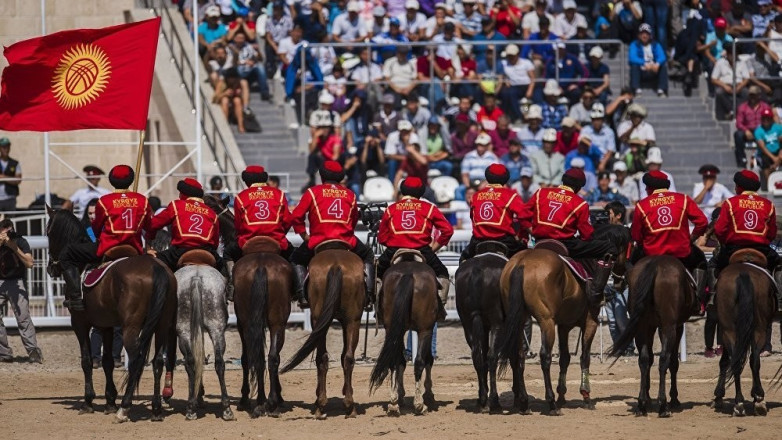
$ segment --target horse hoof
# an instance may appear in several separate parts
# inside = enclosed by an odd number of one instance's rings
[[[253,411],[251,415],[251,418],[255,419],[266,414],[265,409],[262,405],[258,405]]]
[[[548,413],[549,416],[561,416],[562,414],[562,412],[560,408],[554,408],[556,409],[551,409]]]
[[[269,411],[267,414],[268,417],[275,418],[279,418],[281,414],[279,410],[280,409],[276,409],[272,411]]]
[[[400,410],[399,405],[391,404],[388,407],[387,411],[387,415],[391,417],[399,417],[400,415]]]
[[[131,419],[127,416],[127,410],[123,408],[121,408],[116,412],[114,423],[122,423],[127,422]]]
[[[199,398],[197,403],[197,407],[200,409],[202,409],[206,408],[206,404],[203,398]]]
[[[768,412],[765,400],[761,402],[756,402],[754,406],[755,414],[755,415],[760,416],[766,416]]]
[[[669,406],[673,409],[675,409],[677,410],[681,408],[681,402],[677,399],[673,399],[669,402]]]
[[[670,410],[664,410],[659,413],[659,418],[669,418],[671,417],[671,413]]]
[[[530,409],[524,409],[519,411],[520,415],[532,415],[532,413]]]
[[[584,406],[583,407],[588,410],[595,410],[596,408],[595,402],[590,400],[592,399],[585,399],[583,402]]]
[[[169,387],[164,387],[162,391],[162,396],[166,401],[168,404],[168,400],[173,396],[174,392],[173,387],[167,386]]]
[[[564,394],[559,394],[559,396],[556,402],[557,404],[557,406],[561,407],[565,406],[566,402],[566,399]]]
[[[723,404],[723,400],[721,399],[714,399],[710,404],[710,408],[713,409],[718,410],[722,409]]]
[[[222,414],[222,419],[225,421],[232,421],[236,420],[233,412],[230,407],[229,408],[225,408]]]
[[[250,409],[250,404],[248,399],[242,398],[238,404],[237,407],[237,411],[249,411]]]
[[[118,411],[118,407],[115,405],[107,405],[104,410],[104,413],[105,415],[112,414],[116,413]]]
[[[198,417],[196,413],[194,412],[187,412],[186,415],[186,420],[190,421],[197,420]]]
[[[326,420],[327,418],[327,414],[319,409],[317,409],[315,414],[315,418],[318,420]]]
[[[417,404],[419,405],[415,405],[414,409],[416,414],[419,415],[425,415],[428,411],[428,409],[426,405],[424,404]]]
[[[637,409],[635,412],[635,416],[638,417],[645,417],[647,416],[647,412],[648,411],[644,410]]]
[[[745,409],[743,403],[739,403],[734,406],[733,412],[733,416],[740,417],[746,416],[745,415]]]
[[[491,412],[491,408],[487,405],[485,405],[479,407],[479,412],[483,414],[488,414]]]
[[[153,414],[151,418],[151,421],[154,422],[162,422],[164,418],[163,415],[164,414]]]
[[[86,414],[90,414],[94,413],[94,409],[93,407],[88,405],[84,405],[79,411],[79,415]]]

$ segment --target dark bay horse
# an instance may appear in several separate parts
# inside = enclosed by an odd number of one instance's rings
[[[470,346],[473,364],[478,377],[478,409],[483,412],[500,410],[496,381],[498,362],[496,341],[504,323],[505,315],[502,304],[500,282],[502,272],[508,260],[502,253],[492,251],[483,253],[479,252],[476,256],[463,262],[455,273],[456,306],[468,345]]]
[[[339,320],[343,330],[343,349],[341,359],[344,375],[343,395],[347,417],[354,417],[357,413],[353,396],[352,375],[355,362],[355,351],[359,340],[360,322],[363,312],[365,297],[363,262],[357,255],[351,252],[341,243],[324,242],[316,249],[316,253],[309,265],[308,295],[311,309],[312,332],[303,345],[286,364],[280,372],[285,373],[293,369],[316,349],[317,381],[317,395],[315,416],[319,419],[325,419],[327,399],[326,388],[326,377],[328,369],[328,353],[326,347],[326,336],[333,319]]]
[[[434,361],[431,348],[432,335],[438,312],[437,283],[435,274],[420,255],[418,261],[408,257],[414,253],[406,253],[403,260],[392,265],[386,272],[383,278],[383,289],[381,294],[382,314],[379,318],[386,330],[384,343],[370,377],[370,391],[376,390],[390,373],[391,379],[391,399],[387,412],[390,416],[400,416],[400,404],[405,395],[403,380],[406,361],[404,354],[404,335],[407,330],[417,331],[419,339],[418,350],[414,365],[415,388],[414,407],[416,414],[425,414],[434,401],[432,389],[431,370]],[[425,371],[426,377],[422,385],[422,378]]]
[[[730,373],[735,386],[735,402],[733,410],[733,416],[745,416],[744,399],[741,389],[740,377],[748,356],[752,373],[752,393],[755,415],[767,415],[767,409],[760,377],[760,353],[766,341],[768,328],[776,310],[775,286],[773,282],[760,267],[766,267],[765,257],[759,254],[755,255],[750,251],[743,251],[744,256],[749,254],[751,265],[739,260],[742,251],[736,252],[731,260],[731,264],[721,271],[717,284],[715,303],[725,349],[720,360],[720,370],[713,407],[720,408],[725,394],[726,379]]]
[[[129,421],[128,413],[134,393],[137,389],[154,335],[155,347],[153,362],[154,384],[154,396],[152,400],[152,421],[160,421],[163,417],[160,383],[164,362],[163,358],[164,348],[176,340],[174,325],[177,305],[176,280],[170,270],[151,256],[142,255],[130,257],[114,264],[96,286],[85,290],[85,311],[71,313],[71,326],[79,341],[81,356],[81,364],[85,378],[85,401],[80,413],[92,413],[95,394],[92,381],[92,367],[89,331],[92,326],[103,330],[104,353],[102,363],[106,377],[106,413],[116,412],[117,422]],[[48,271],[53,277],[59,273],[58,259],[61,252],[69,243],[89,240],[81,223],[70,211],[47,209],[50,218],[46,230],[49,241],[50,261]],[[114,326],[122,326],[123,343],[129,358],[125,392],[119,410],[116,405],[117,390],[113,382],[112,334]]]
[[[506,312],[505,322],[498,344],[502,372],[509,362],[513,373],[514,404],[524,414],[529,414],[529,400],[523,377],[526,356],[521,335],[523,326],[531,313],[541,328],[541,343],[540,358],[545,384],[545,396],[549,406],[548,415],[561,415],[561,406],[565,405],[566,376],[571,357],[568,344],[568,333],[577,326],[580,330],[582,351],[580,359],[581,375],[580,391],[586,408],[595,409],[591,397],[590,376],[591,346],[598,327],[599,304],[588,304],[584,282],[576,277],[556,252],[546,249],[531,249],[519,253],[510,259],[503,270],[500,283],[503,307]],[[629,231],[622,225],[605,225],[595,231],[594,238],[610,240],[619,251],[619,259],[615,267],[619,270],[624,266],[626,249],[630,239]],[[550,372],[553,347],[556,335],[559,341],[560,369],[557,391],[559,398],[555,401]]]
[[[609,351],[610,356],[620,357],[634,339],[639,352],[639,366],[641,374],[640,389],[636,415],[646,415],[651,399],[649,394],[650,384],[650,373],[653,362],[653,341],[655,332],[658,331],[661,344],[659,367],[660,380],[658,396],[660,417],[670,417],[671,413],[670,409],[677,409],[681,405],[678,399],[677,376],[679,364],[678,347],[683,331],[683,325],[689,317],[697,300],[695,290],[684,266],[677,258],[670,256],[649,256],[641,259],[627,274],[630,318],[626,329]],[[670,407],[666,397],[666,374],[670,370]]]
[[[278,243],[264,237],[256,237],[247,242],[243,251],[244,255],[234,266],[234,282],[235,288],[234,301],[238,330],[242,343],[242,367],[243,371],[242,394],[239,409],[251,410],[253,419],[266,412],[276,416],[283,400],[281,394],[281,386],[279,378],[280,352],[284,344],[286,327],[291,310],[291,301],[293,286],[293,274],[291,265],[279,255],[280,249]],[[268,401],[265,394],[264,377],[266,368],[265,335],[266,326],[270,333],[270,345],[268,357],[269,387]],[[250,398],[251,392],[257,392],[255,405],[251,405]]]

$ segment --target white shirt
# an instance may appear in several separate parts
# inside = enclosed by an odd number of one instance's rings
[[[531,61],[527,59],[519,57],[515,64],[511,64],[506,60],[501,61],[505,75],[508,79],[511,86],[526,86],[530,84],[531,80],[529,74],[530,70],[534,72],[535,68]]]
[[[367,84],[374,81],[379,80],[383,78],[383,74],[381,69],[378,65],[371,62],[369,66],[363,65],[356,67],[350,75],[350,79],[357,82]]]
[[[472,230],[472,221],[470,215],[470,208],[466,201],[462,201],[455,200],[451,201],[449,207],[455,211],[455,216],[457,220],[461,220],[461,230]]]
[[[339,113],[332,111],[321,109],[313,111],[310,115],[309,122],[309,127],[320,127],[324,125],[332,126],[339,129],[342,125],[341,119]]]
[[[676,189],[673,177],[671,174],[666,171],[662,170],[659,170],[668,176],[668,180],[670,181],[670,185],[669,190],[676,193]],[[639,194],[646,194],[646,188],[644,183],[641,179],[639,182]]]
[[[572,22],[568,21],[564,12],[556,16],[551,29],[551,32],[564,39],[570,39],[576,35],[578,26],[579,27],[589,28],[588,27],[585,17],[581,14],[576,12]]]
[[[645,121],[642,121],[631,133],[628,140],[636,138],[646,141],[656,141],[656,135],[653,126]],[[622,137],[626,132],[632,128],[632,121],[626,120],[620,123],[617,129],[617,136]],[[628,148],[627,144],[623,144],[623,151]]]
[[[323,47],[311,48],[310,51],[313,57],[317,60],[319,68],[324,76],[329,75],[333,72],[333,67],[337,61],[337,57],[333,47],[328,47]]]
[[[424,26],[425,32],[425,36],[428,38],[432,38],[435,34],[437,27],[437,23],[436,16],[432,16],[427,19]],[[444,19],[444,23],[448,23],[448,22],[452,23],[457,24],[457,22],[453,17],[446,16]]]
[[[383,67],[383,76],[388,79],[390,83],[397,87],[405,88],[411,85],[417,78],[417,69],[416,64],[409,60],[403,64],[400,63],[396,56],[394,56],[385,61]]]
[[[459,38],[454,37],[449,41],[445,40],[444,34],[437,34],[430,40],[434,43],[437,43],[436,56],[449,60],[456,58],[457,45],[462,43],[465,41]]]
[[[521,24],[522,29],[529,30],[530,34],[540,32],[539,23],[539,18],[535,11],[531,11],[523,16]],[[554,23],[556,18],[547,12],[546,11],[545,15],[549,20],[550,23]]]
[[[734,194],[726,187],[720,183],[716,182],[713,186],[705,195],[699,206],[707,219],[711,220],[711,215],[718,204],[734,196]],[[694,198],[699,195],[704,188],[704,182],[699,182],[694,185],[692,197]]]
[[[278,54],[283,55],[286,60],[286,64],[289,64],[292,60],[292,58],[295,54],[299,46],[303,45],[304,39],[298,43],[294,43],[291,37],[286,37],[281,40],[278,45]]]
[[[0,200],[7,200],[12,199],[17,197],[15,196],[11,196],[6,193],[6,185],[0,184]],[[5,171],[8,165],[8,161],[0,160],[0,171]],[[22,169],[21,164],[16,166],[15,172],[15,176],[22,176]],[[5,178],[10,178],[10,176],[4,176],[0,175],[0,177]]]
[[[337,36],[342,40],[353,41],[359,38],[363,38],[367,36],[367,26],[358,16],[355,21],[351,21],[349,17],[349,13],[345,12],[335,17],[332,27],[332,35]]]
[[[111,191],[105,188],[99,187],[96,190],[91,187],[86,187],[78,190],[70,197],[70,201],[73,203],[75,212],[83,212],[87,205],[92,199],[100,197],[111,192]]]
[[[620,185],[617,180],[613,180],[608,187],[612,189],[617,189],[620,194],[627,198],[632,206],[640,200],[639,193],[638,185],[635,179],[634,179],[626,175],[624,182]]]
[[[401,142],[400,136],[400,132],[397,130],[390,133],[387,138],[385,147],[383,152],[387,155],[406,155],[406,145]],[[418,135],[414,132],[412,132],[408,140],[408,145],[413,144],[420,144]]]
[[[733,69],[727,59],[723,58],[719,58],[715,64],[711,74],[711,79],[716,79],[725,84],[733,86]],[[736,82],[737,84],[750,77],[749,71],[746,63],[740,62],[736,64]]]
[[[408,22],[407,14],[405,13],[398,16],[400,23],[400,30],[406,33],[410,33],[414,34],[418,33],[419,29],[423,28],[426,24],[426,17],[422,12],[417,12],[414,19]]]
[[[484,180],[485,176],[485,171],[487,167],[499,161],[498,157],[491,151],[487,150],[482,156],[478,154],[477,150],[473,150],[465,155],[461,164],[462,174],[467,173],[470,180]]]

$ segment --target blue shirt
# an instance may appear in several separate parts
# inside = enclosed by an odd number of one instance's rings
[[[780,147],[779,138],[782,137],[782,124],[773,123],[771,127],[767,130],[761,125],[756,128],[754,132],[754,137],[758,140],[763,140],[766,148],[770,153],[775,154],[779,153]]]
[[[585,67],[587,68],[588,76],[590,80],[588,84],[594,88],[602,85],[604,75],[610,74],[610,69],[606,64],[601,62],[595,69],[591,62],[586,62]],[[597,81],[590,81],[595,80]]]
[[[213,29],[209,28],[208,24],[206,22],[202,22],[198,28],[198,33],[203,36],[205,41],[209,44],[221,38],[227,34],[228,28],[223,23],[219,23],[217,27]]]
[[[500,162],[508,169],[510,175],[509,184],[520,180],[520,172],[523,167],[531,167],[531,164],[529,160],[525,155],[521,154],[518,158],[514,159],[510,157],[510,153],[506,153],[500,158]]]
[[[618,201],[626,206],[630,205],[629,201],[626,197],[619,193],[617,188],[610,189],[605,193],[602,192],[598,186],[591,191],[590,191],[586,197],[585,200],[588,204],[592,205],[598,202],[609,202]]]
[[[508,40],[503,35],[495,31],[492,37],[488,37],[482,32],[476,35],[473,39],[473,41],[488,41],[493,42],[504,41]],[[487,45],[483,44],[475,44],[473,47],[473,52],[477,62],[481,61],[486,62],[486,57]],[[499,59],[499,53],[504,49],[504,45],[495,44],[494,52],[496,59]]]
[[[577,157],[584,159],[585,163],[584,171],[595,173],[596,172],[596,168],[595,164],[602,158],[602,154],[598,148],[592,145],[586,154],[580,153],[578,149],[569,152],[565,157],[565,170],[570,169],[572,160]]]
[[[583,65],[576,56],[568,52],[565,56],[559,59],[559,81],[564,85],[570,85],[573,81],[567,81],[563,82],[562,80],[569,80],[586,77],[587,73]],[[552,58],[547,61],[546,68],[546,78],[556,78],[557,63],[556,59]]]
[[[710,51],[713,56],[718,59],[720,58],[723,51],[723,47],[725,43],[730,43],[734,41],[733,37],[726,33],[722,39],[718,38],[715,32],[712,31],[707,34],[705,44],[709,45],[712,41],[716,41],[716,44],[710,48]]]
[[[536,54],[541,56],[544,61],[554,57],[554,49],[553,45],[547,44],[538,44],[536,45],[523,45],[521,52],[521,57],[531,59],[531,54]],[[549,33],[549,37],[546,39],[542,37],[539,32],[530,34],[529,41],[550,41],[559,40],[559,37],[550,32]]]
[[[542,128],[554,128],[558,130],[561,128],[561,122],[564,117],[568,116],[568,109],[566,105],[562,104],[557,104],[552,106],[545,102],[542,105]]]
[[[591,124],[583,127],[581,131],[581,135],[587,135],[592,141],[593,146],[597,147],[604,155],[607,152],[616,152],[616,141],[614,131],[604,124],[600,131],[596,132]]]
[[[605,37],[602,33],[602,27],[607,25],[610,29],[611,24],[609,20],[603,16],[599,16],[596,20],[594,30],[595,38],[599,39]]]

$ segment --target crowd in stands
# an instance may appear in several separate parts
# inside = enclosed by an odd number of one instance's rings
[[[582,193],[595,206],[617,200],[631,206],[645,191],[638,177],[648,169],[659,169],[664,162],[645,108],[633,100],[646,89],[662,97],[668,95],[669,80],[683,80],[686,95],[696,86],[699,75],[705,76],[719,118],[736,118],[736,159],[739,166],[747,165],[743,150],[747,143],[757,144],[759,164],[769,171],[781,165],[779,111],[782,88],[778,78],[782,41],[736,44],[737,60],[732,59],[734,38],[781,36],[782,8],[768,0],[736,2],[687,0],[599,1],[547,0],[274,0],[187,0],[182,4],[184,16],[192,28],[191,1],[197,1],[199,14],[198,37],[216,91],[215,98],[242,129],[242,116],[247,114],[251,87],[256,87],[262,99],[269,99],[268,77],[283,79],[286,100],[307,116],[300,123],[309,125],[311,137],[307,170],[313,185],[318,164],[330,159],[340,160],[348,170],[349,186],[358,193],[368,176],[384,176],[396,184],[406,174],[428,179],[450,175],[458,181],[457,201],[480,182],[486,165],[501,161],[512,171],[512,185],[525,195],[539,186],[558,185],[566,168],[583,168],[589,179]],[[627,45],[628,87],[613,91],[604,57],[617,57],[619,46],[600,43],[594,39],[618,39]],[[741,104],[733,111],[733,87]]]

